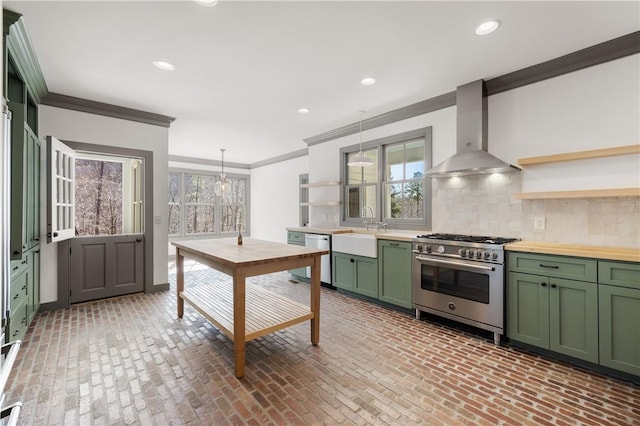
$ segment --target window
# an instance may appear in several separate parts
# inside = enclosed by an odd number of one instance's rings
[[[230,192],[216,196],[214,192],[215,183],[219,179],[219,175],[202,172],[180,171],[176,170],[169,173],[168,178],[168,202],[169,206],[168,229],[169,236],[176,237],[232,233],[240,230],[247,230],[247,217],[249,182],[249,177],[239,175],[235,176],[227,174],[226,178],[230,184]]]
[[[423,138],[418,140],[390,145],[385,148],[385,170],[384,195],[384,220],[406,219],[423,220],[424,212],[424,205],[423,201],[424,195],[425,149],[425,142]]]
[[[346,208],[345,217],[349,220],[358,219],[362,217],[377,217],[378,170],[378,148],[373,149],[363,150],[364,154],[374,162],[373,166],[365,167],[347,167],[346,194]],[[349,162],[352,157],[356,155],[358,151],[354,152],[350,152],[346,154],[345,164]]]
[[[138,158],[133,158],[90,153],[79,151],[75,154],[74,171],[75,182],[74,197],[74,230],[75,236],[121,235],[144,232],[143,212],[142,175],[143,161]]]
[[[425,176],[426,170],[431,167],[431,127],[408,132],[368,142],[363,145],[363,151],[375,164],[369,167],[349,167],[347,164],[352,155],[356,155],[359,149],[358,145],[342,148],[341,153],[342,181],[344,181],[342,225],[349,226],[362,226],[364,220],[383,221],[393,228],[430,227],[430,209],[431,187]]]

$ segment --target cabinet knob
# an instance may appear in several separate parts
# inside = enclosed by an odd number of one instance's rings
[[[17,300],[20,296],[20,294],[16,294],[13,298],[15,300]]]
[[[17,255],[21,253],[20,251],[16,250],[15,249],[12,253],[13,255]]]
[[[141,242],[142,240],[142,238],[136,238],[136,242]]]
[[[540,286],[546,287],[547,284],[544,282],[539,283],[542,285]]]
[[[558,286],[555,284],[551,284],[551,288],[555,288]]]
[[[351,263],[354,263],[355,261],[352,257],[350,260]]]

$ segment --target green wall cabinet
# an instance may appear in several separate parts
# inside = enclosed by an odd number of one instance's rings
[[[333,284],[335,287],[374,298],[378,298],[378,263],[376,258],[372,258],[337,252],[332,252],[333,268]]]
[[[624,372],[640,376],[640,264],[635,263],[621,262],[600,261],[598,265],[599,287],[599,332],[600,364]]]
[[[37,86],[33,80],[34,76],[27,72],[28,81],[19,70],[26,69],[15,64],[25,63],[25,58],[13,56],[14,51],[7,47],[9,38],[15,43],[17,38],[12,25],[5,18],[4,34],[5,46],[4,55],[5,60],[3,93],[11,114],[11,207],[10,250],[11,266],[9,303],[11,312],[7,326],[6,340],[11,341],[23,338],[40,305],[40,265],[41,205],[40,201],[41,159],[41,144],[37,134],[38,112],[37,97],[33,96],[32,88]],[[14,23],[20,16],[12,14]]]
[[[509,258],[509,269],[507,290],[508,294],[507,314],[509,338],[577,358],[596,363],[598,362],[598,287],[596,283],[597,262],[594,260],[557,256],[510,253]],[[579,278],[585,280],[569,279],[564,277]]]
[[[287,236],[287,240],[288,244],[303,246],[305,245],[305,233],[296,231],[288,231]],[[305,266],[300,268],[296,268],[288,271],[293,275],[298,277],[305,278],[306,276],[306,270]]]
[[[408,242],[385,240],[378,240],[378,297],[382,301],[406,308],[411,308],[411,284],[412,244]]]

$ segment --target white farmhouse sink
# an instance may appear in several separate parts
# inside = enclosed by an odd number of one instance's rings
[[[346,233],[342,234],[336,234],[332,236],[332,250],[338,252],[374,258],[377,258],[377,241],[374,234],[358,233]]]

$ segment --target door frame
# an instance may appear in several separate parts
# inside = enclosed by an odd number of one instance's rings
[[[79,142],[64,140],[59,140],[76,151],[83,151],[98,154],[117,155],[121,156],[142,158],[144,163],[144,216],[145,228],[143,233],[144,237],[144,293],[166,290],[169,286],[154,286],[153,263],[154,256],[153,247],[153,232],[154,228],[153,215],[153,152],[149,151]],[[41,305],[41,311],[60,309],[70,308],[70,281],[69,264],[70,258],[69,251],[70,245],[69,241],[58,242],[58,254],[57,301]]]

